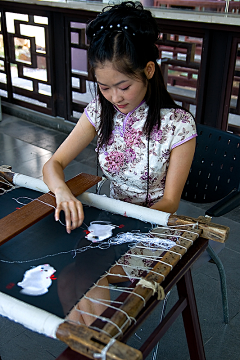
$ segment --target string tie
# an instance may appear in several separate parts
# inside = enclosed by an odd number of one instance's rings
[[[12,172],[11,167],[12,166],[6,165],[0,165],[0,171],[3,172]]]
[[[107,360],[106,359],[107,352],[112,345],[113,345],[116,340],[113,337],[106,346],[102,349],[101,353],[97,354],[94,354],[94,358],[103,360]]]
[[[152,289],[153,293],[153,296],[156,292],[158,296],[157,299],[160,300],[164,300],[165,296],[165,293],[163,288],[159,283],[155,282],[154,283],[150,281],[143,279],[141,279],[137,284],[137,285],[141,285],[142,287]]]

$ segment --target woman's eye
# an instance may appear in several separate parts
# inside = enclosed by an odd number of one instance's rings
[[[104,88],[100,87],[101,91],[106,91],[110,88]]]
[[[123,91],[127,90],[130,86],[125,87],[127,88],[120,89]]]

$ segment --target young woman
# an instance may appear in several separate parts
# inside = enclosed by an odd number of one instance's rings
[[[44,166],[43,170],[44,180],[56,197],[57,206],[54,219],[58,220],[61,209],[65,212],[67,233],[81,225],[84,217],[82,204],[74,197],[65,183],[63,169],[97,136],[98,138],[97,151],[100,165],[105,175],[110,181],[110,197],[171,213],[177,210],[183,188],[189,172],[194,153],[196,132],[195,123],[191,114],[176,105],[165,88],[160,69],[157,63],[158,55],[158,50],[155,43],[159,35],[157,25],[150,11],[144,9],[140,3],[126,2],[105,9],[87,26],[87,36],[90,42],[88,57],[97,86],[97,96],[86,108],[74,129],[52,157]],[[122,268],[117,271],[125,274]]]

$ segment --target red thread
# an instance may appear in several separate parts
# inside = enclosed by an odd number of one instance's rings
[[[53,273],[50,277],[51,280],[56,280],[57,279],[54,275]]]
[[[118,226],[120,227],[118,228],[122,228],[126,225],[122,224]]]
[[[11,289],[16,285],[14,283],[10,283],[6,286],[7,289]]]

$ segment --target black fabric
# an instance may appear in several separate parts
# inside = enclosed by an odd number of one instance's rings
[[[117,259],[128,250],[128,245],[122,245],[112,246],[107,249],[101,249],[97,248],[98,244],[94,244],[85,238],[87,229],[86,225],[89,226],[91,221],[98,220],[110,221],[114,225],[123,225],[125,226],[113,229],[113,237],[119,232],[124,232],[136,230],[147,233],[151,225],[138,220],[108,213],[92,207],[84,207],[85,216],[84,223],[87,224],[73,231],[70,235],[66,233],[65,227],[58,222],[55,222],[52,214],[47,217],[15,237],[0,247],[0,259],[9,261],[18,260],[20,261],[29,260],[33,261],[10,264],[0,261],[0,291],[28,303],[61,317],[66,316],[66,305],[64,313],[62,304],[67,303],[68,311],[76,302],[109,267],[114,264]],[[46,294],[38,296],[32,296],[21,294],[21,288],[16,284],[22,280],[24,274],[29,268],[44,264],[49,264],[57,270],[54,275],[58,279],[53,281]],[[0,218],[1,218],[21,207],[13,198],[24,196],[34,199],[42,194],[31,190],[20,188],[0,196]],[[78,254],[71,250],[83,247],[91,244],[94,248]],[[51,256],[49,255],[59,253],[63,251],[70,251],[69,253]],[[33,260],[41,257],[45,257],[40,260]]]

